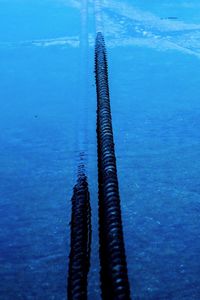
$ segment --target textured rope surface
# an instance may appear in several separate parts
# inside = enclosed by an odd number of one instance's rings
[[[90,198],[88,188],[87,178],[82,171],[82,166],[79,169],[79,174],[77,183],[74,188],[72,200],[72,206],[71,229],[71,249],[69,259],[68,287],[68,300],[87,300],[87,276],[89,271],[90,263],[91,232],[91,217]]]
[[[108,77],[106,53],[104,39],[102,34],[98,33],[96,38],[95,57],[96,88],[97,90],[97,129],[98,151],[98,162],[99,200],[99,218],[100,252],[101,276],[102,298],[108,300],[116,299],[125,300],[130,299],[130,293],[125,252],[122,226],[120,202],[116,164],[113,135],[110,104]]]

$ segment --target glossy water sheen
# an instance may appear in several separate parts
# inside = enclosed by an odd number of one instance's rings
[[[91,194],[93,219],[92,264],[89,280],[89,299],[99,299],[98,233],[96,147],[96,103],[93,68],[95,29],[93,7],[93,1],[53,0],[6,0],[0,0],[0,97],[1,101],[0,170],[0,300],[41,299],[65,299],[69,243],[69,227],[72,189],[75,182],[80,150],[87,153],[87,169]],[[200,5],[198,0],[160,1],[116,1],[103,0],[101,10],[108,53],[111,100],[126,248],[132,294],[132,299],[139,300],[163,299],[168,300],[200,300],[200,240],[200,185],[199,181],[200,127],[199,75],[200,61]],[[89,4],[87,31],[80,31],[81,24],[85,26],[83,14],[83,3]],[[83,57],[88,58],[88,63],[81,63]],[[89,42],[84,43],[88,35]]]

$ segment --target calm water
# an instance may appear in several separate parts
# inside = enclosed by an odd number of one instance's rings
[[[1,101],[0,168],[0,265],[0,300],[51,299],[61,300],[66,298],[66,282],[69,247],[69,227],[72,189],[75,182],[80,150],[87,153],[87,170],[91,194],[93,222],[92,263],[89,279],[89,299],[100,299],[99,293],[98,236],[96,144],[96,104],[93,67],[95,28],[94,2],[88,0],[88,26],[84,20],[83,1],[47,0],[40,1],[36,0],[0,0],[0,97]],[[180,0],[175,3],[169,0],[149,2],[145,1],[111,1],[103,0],[101,9],[108,52],[111,99],[126,249],[133,300],[200,300],[200,294],[200,225],[200,184],[199,180],[200,166],[200,108],[199,93],[200,79],[199,75],[200,61],[200,3],[195,0],[188,1]]]

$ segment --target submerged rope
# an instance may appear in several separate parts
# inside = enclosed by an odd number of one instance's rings
[[[88,98],[89,78],[88,80],[89,74],[89,55],[88,32],[88,0],[82,0],[80,10],[80,20],[81,18],[80,26],[80,45],[79,49],[78,76],[77,86],[78,96],[76,100],[77,105],[78,109],[76,111],[76,125],[77,131],[76,129],[75,143],[76,159],[79,163],[80,154],[81,156],[81,163],[84,162],[84,167],[87,174],[88,154],[88,134],[89,130],[88,123],[88,107],[89,103]]]
[[[96,87],[97,93],[97,131],[98,153],[98,171],[99,193],[99,226],[100,248],[101,279],[102,297],[105,300],[123,300],[130,300],[130,290],[128,278],[122,226],[121,212],[116,163],[113,135],[110,103],[106,51],[104,40],[102,33],[98,32],[96,37],[95,58]]]
[[[72,202],[71,232],[71,249],[69,259],[68,284],[68,300],[87,300],[87,278],[89,270],[90,264],[91,237],[91,218],[90,197],[88,187],[87,178],[84,171],[84,166],[80,164],[78,172],[78,179],[73,191]]]
[[[87,172],[88,133],[88,115],[87,111],[88,101],[88,0],[81,0],[81,17],[80,40],[80,46],[79,51],[80,55],[79,68],[79,83],[78,87],[79,93],[77,108],[77,125],[76,146],[78,157],[78,177],[76,185],[74,186],[72,199],[71,232],[71,239],[68,274],[68,285],[67,290],[68,300],[87,300],[87,292],[88,274],[90,266],[91,238],[91,216],[90,197],[88,185]]]

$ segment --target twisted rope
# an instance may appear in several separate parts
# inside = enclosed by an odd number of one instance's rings
[[[83,166],[80,166],[78,179],[73,191],[72,202],[71,232],[71,249],[69,257],[68,287],[68,300],[87,300],[87,278],[89,270],[90,265],[91,231],[91,218],[90,197],[88,189],[87,177],[84,174],[83,170]]]
[[[130,292],[124,244],[122,225],[120,202],[117,173],[112,124],[109,90],[108,75],[108,70],[105,45],[103,35],[99,32],[96,37],[95,58],[96,89],[97,91],[97,131],[98,153],[98,172],[99,194],[99,226],[100,248],[101,279],[102,297],[105,300],[124,300],[130,300]]]

